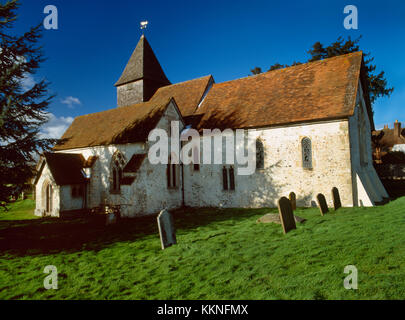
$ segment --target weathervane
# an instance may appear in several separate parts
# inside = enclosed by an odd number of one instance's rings
[[[144,33],[144,28],[145,30],[148,24],[148,21],[141,21],[140,24],[140,30],[141,28],[143,35]]]

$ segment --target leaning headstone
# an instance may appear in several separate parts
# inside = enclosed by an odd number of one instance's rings
[[[283,229],[284,235],[288,232],[293,229],[296,229],[296,225],[291,205],[290,200],[285,197],[283,197],[279,199],[278,204],[278,208],[281,222]]]
[[[332,195],[334,207],[335,211],[336,210],[342,207],[341,202],[340,195],[338,190],[335,186],[332,190]]]
[[[291,206],[293,211],[296,210],[296,194],[293,192],[292,191],[289,195],[289,199],[291,203]]]
[[[326,201],[325,196],[323,194],[319,193],[316,197],[318,205],[319,208],[322,216],[329,211]]]
[[[165,209],[160,212],[160,213],[157,218],[158,225],[161,243],[162,249],[164,249],[172,245],[177,243],[172,215]]]

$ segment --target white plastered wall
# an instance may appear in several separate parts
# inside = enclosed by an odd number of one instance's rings
[[[371,131],[370,121],[368,115],[363,95],[363,90],[359,81],[355,110],[353,116],[349,117],[350,146],[351,148],[351,162],[353,182],[353,202],[355,206],[372,206],[384,199],[389,197],[374,168],[372,156]]]
[[[331,189],[336,186],[339,190],[343,206],[353,206],[350,153],[348,120],[335,121],[286,126],[280,127],[257,129],[254,135],[262,140],[265,150],[264,168],[248,176],[237,175],[238,165],[235,165],[235,191],[223,190],[222,179],[222,165],[210,165],[202,164],[199,171],[194,171],[192,166],[185,166],[185,201],[187,206],[252,207],[275,207],[279,198],[283,196],[288,196],[290,192],[295,192],[298,206],[314,206],[316,196],[319,192],[324,194],[330,206],[332,206]],[[309,170],[303,168],[302,161],[301,140],[305,137],[310,138],[312,143],[312,154],[313,168]]]
[[[40,176],[35,186],[36,202],[35,215],[38,216],[47,216],[47,215],[55,217],[59,217],[60,209],[60,188],[55,182],[47,164],[45,163]],[[52,195],[51,199],[52,205],[52,211],[46,214],[46,188],[49,183],[52,187]]]
[[[110,193],[110,166],[112,157],[117,150],[123,154],[127,163],[134,154],[148,154],[148,143],[133,143],[131,144],[125,144],[72,149],[59,151],[65,153],[81,153],[86,160],[91,156],[96,156],[98,157],[91,170],[91,175],[89,183],[87,187],[87,207],[92,208],[99,207],[105,204],[121,206],[121,214],[124,216],[135,216],[141,214],[150,214],[155,213],[165,208],[171,208],[180,207],[182,203],[181,177],[180,166],[177,169],[177,188],[167,188],[166,165],[161,164],[153,165],[149,163],[148,158],[145,158],[141,166],[135,176],[136,178],[132,185],[121,185],[121,192],[118,194]],[[169,132],[169,126],[171,121],[175,120],[179,121],[181,131],[183,127],[181,117],[175,104],[171,102],[155,128],[163,129]],[[62,200],[62,204],[70,200]]]

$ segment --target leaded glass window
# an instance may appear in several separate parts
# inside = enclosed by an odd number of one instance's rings
[[[125,158],[121,152],[117,151],[113,156],[111,162],[111,169],[110,184],[110,188],[111,192],[115,193],[120,192],[120,189],[123,172],[123,169],[126,163]]]
[[[256,142],[256,169],[263,169],[264,167],[264,147],[263,142],[259,139],[257,139]]]
[[[308,137],[304,137],[301,142],[302,152],[302,162],[303,168],[310,169],[313,167],[312,164],[312,145],[311,141]]]

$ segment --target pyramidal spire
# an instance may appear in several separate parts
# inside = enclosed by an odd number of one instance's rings
[[[145,36],[142,35],[125,68],[118,81],[116,81],[118,106],[125,106],[149,100],[158,88],[171,84],[170,83]]]

